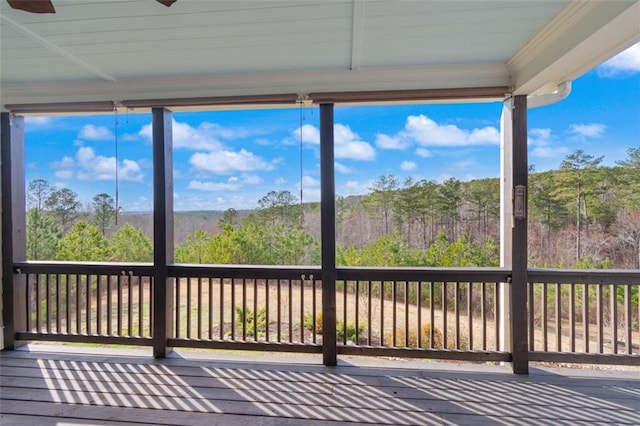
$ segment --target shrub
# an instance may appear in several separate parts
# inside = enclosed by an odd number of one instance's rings
[[[364,335],[365,329],[364,325],[360,324],[357,329],[354,323],[350,322],[346,324],[342,321],[336,321],[336,339],[339,341],[344,341],[346,335],[346,341],[358,342],[363,335]]]
[[[246,312],[240,307],[236,307],[236,321],[239,327],[242,327],[242,324],[246,322],[246,332],[247,336],[255,336],[256,330],[256,319],[254,314],[252,310],[247,308]],[[267,320],[266,315],[266,308],[262,308],[258,310],[257,317],[257,330],[259,336],[266,331]]]
[[[304,316],[304,327],[309,330],[313,331],[317,334],[322,334],[323,328],[323,317],[321,312],[316,314],[315,320],[314,324],[313,314],[309,313]]]
[[[433,344],[431,341],[431,324],[427,323],[421,327],[421,348],[428,348],[441,349],[444,347],[443,342],[443,333],[438,328],[434,328],[434,335]],[[417,348],[418,346],[417,332],[413,329],[409,329],[408,342],[405,341],[406,334],[404,328],[397,327],[396,330],[396,338],[395,347],[402,347]],[[385,337],[385,344],[388,346],[393,346],[393,333],[388,333]]]

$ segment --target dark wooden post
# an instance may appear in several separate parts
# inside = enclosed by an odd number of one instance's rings
[[[527,201],[528,179],[527,132],[527,98],[524,94],[513,97],[512,112],[512,135],[513,149],[512,153],[513,199],[512,257],[512,272],[510,312],[511,316],[511,335],[512,367],[515,374],[528,374],[528,335],[527,294],[528,276],[527,272],[528,252],[527,248],[528,240],[527,227],[528,205]]]
[[[153,154],[154,198],[154,274],[153,297],[154,306],[153,319],[153,355],[157,358],[164,358],[170,350],[167,346],[167,339],[173,336],[173,279],[167,276],[167,265],[173,262],[174,254],[173,197],[172,122],[172,114],[169,110],[162,108],[152,108]]]
[[[2,311],[4,342],[4,349],[12,350],[20,343],[15,340],[15,331],[25,331],[26,325],[26,284],[25,277],[21,275],[13,276],[13,262],[26,260],[26,204],[24,162],[24,118],[19,116],[12,116],[4,111],[1,115],[0,139],[1,147],[0,159],[1,161],[2,223]]]
[[[335,187],[334,164],[334,129],[333,104],[320,104],[320,149],[321,183],[321,213],[322,289],[323,329],[323,363],[327,366],[337,366],[336,317],[336,274],[335,251],[336,244],[335,219]]]

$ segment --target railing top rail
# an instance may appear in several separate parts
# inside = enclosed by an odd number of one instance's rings
[[[532,268],[528,270],[528,281],[533,283],[538,282],[577,284],[620,284],[635,285],[640,284],[640,270],[634,270],[612,269],[600,270],[592,269],[588,270],[562,269],[548,269]]]
[[[173,264],[168,266],[168,275],[172,277],[209,277],[232,278],[261,279],[291,279],[296,280],[300,279],[304,276],[305,279],[321,279],[321,266],[263,265],[212,265]]]
[[[14,262],[13,267],[14,272],[21,273],[61,274],[68,274],[117,275],[133,273],[139,275],[153,275],[153,265],[149,263],[109,262],[90,262],[68,261],[23,261],[21,262]]]
[[[461,267],[423,268],[405,267],[383,268],[378,267],[337,267],[337,279],[342,280],[407,281],[436,281],[467,282],[508,282],[511,276],[511,272],[510,268],[474,267],[473,268]]]
[[[508,282],[512,271],[508,268],[484,267],[434,267],[430,268],[408,267],[337,267],[337,279],[342,280],[409,281],[451,281],[474,282]],[[206,277],[284,279],[299,279],[304,275],[306,279],[321,279],[322,271],[320,266],[259,265],[208,265],[172,264],[167,266],[169,275],[173,277]],[[152,275],[154,266],[150,263],[105,262],[55,261],[22,261],[13,263],[13,270],[18,273],[81,274],[125,274]],[[620,284],[635,285],[640,284],[640,270],[626,270],[618,269],[596,270],[555,269],[529,268],[528,273],[528,282],[535,282],[590,284]]]

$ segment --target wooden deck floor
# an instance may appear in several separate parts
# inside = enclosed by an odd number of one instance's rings
[[[420,425],[441,424],[481,425],[504,424],[640,424],[640,371],[608,371],[553,369],[532,369],[530,376],[516,376],[506,367],[486,365],[447,364],[411,361],[402,363],[372,359],[342,359],[339,367],[329,368],[319,365],[320,359],[292,355],[278,358],[225,355],[224,359],[182,354],[159,361],[135,353],[111,352],[76,354],[59,347],[46,347],[26,351],[4,352],[0,357],[0,425],[57,425],[98,424],[169,425],[412,424]]]

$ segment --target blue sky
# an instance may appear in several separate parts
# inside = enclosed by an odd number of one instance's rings
[[[319,111],[315,106],[301,108],[266,110],[174,113],[174,202],[176,210],[199,210],[252,209],[257,206],[257,200],[271,190],[288,190],[299,197],[301,181],[304,201],[319,201]],[[382,174],[394,174],[400,178],[427,179],[440,182],[450,177],[466,180],[499,176],[499,128],[502,103],[335,107],[336,192],[343,196],[367,193],[372,182]],[[152,204],[152,176],[150,114],[121,113],[113,115],[56,117],[28,117],[26,127],[26,180],[47,179],[54,187],[68,187],[76,192],[86,206],[97,193],[115,194],[116,156],[116,133],[118,141],[118,167],[120,204],[124,211],[150,211]],[[574,81],[571,95],[561,103],[529,110],[529,161],[539,171],[557,168],[566,155],[580,148],[595,156],[605,155],[604,164],[611,165],[625,157],[628,147],[640,147],[640,43]]]

